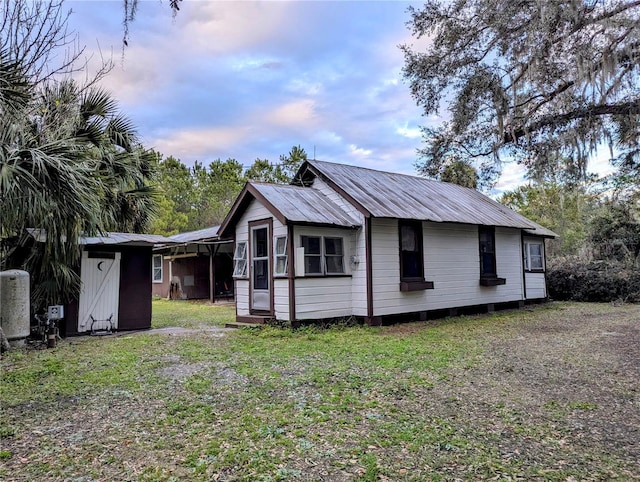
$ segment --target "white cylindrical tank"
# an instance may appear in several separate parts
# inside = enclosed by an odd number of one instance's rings
[[[19,270],[10,270],[0,272],[0,325],[6,337],[11,344],[15,346],[23,345],[26,338],[30,333],[30,281],[28,272]]]

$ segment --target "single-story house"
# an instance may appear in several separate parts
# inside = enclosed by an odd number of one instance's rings
[[[153,271],[153,295],[170,299],[208,299],[212,302],[222,299],[228,300],[233,299],[233,240],[220,240],[218,236],[218,226],[209,228],[177,234],[169,237],[171,244],[159,245],[154,248],[152,261]]]
[[[432,311],[483,305],[491,310],[497,304],[543,299],[547,297],[545,278],[545,238],[555,237],[554,233],[472,189],[417,177],[313,160],[303,163],[290,186],[251,182],[245,185],[219,230],[220,238],[235,238],[234,270],[237,322],[260,322],[273,318],[285,321],[298,321],[356,316],[371,324],[379,324],[385,316],[417,313],[422,320]]]

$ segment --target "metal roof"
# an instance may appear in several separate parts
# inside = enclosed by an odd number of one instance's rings
[[[534,234],[543,234],[537,230],[542,228],[549,237],[555,234],[475,190],[456,185],[414,176],[386,172],[353,166],[313,160],[307,162],[311,169],[326,178],[374,217],[410,219],[510,227],[534,230]],[[301,182],[301,178],[304,174],[301,169],[294,182]]]
[[[361,225],[360,221],[343,210],[325,195],[317,189],[294,186],[251,182],[251,186],[287,220],[293,222],[351,227]]]
[[[92,236],[94,237],[80,236],[78,239],[78,244],[83,245],[135,245],[142,246],[168,243],[173,244],[172,240],[161,235],[126,233],[112,232],[108,232],[103,236]],[[46,242],[47,238],[47,232],[38,228],[27,228],[27,232],[33,237],[36,242]],[[61,240],[65,241],[67,237],[63,236]]]
[[[534,229],[526,229],[523,231],[527,234],[546,237],[555,238],[559,236],[554,232],[532,221],[531,222],[537,227]]]
[[[175,234],[176,235],[169,236],[169,239],[177,243],[184,243],[208,240],[214,240],[218,238],[218,232],[220,225],[193,231]]]
[[[172,243],[172,240],[161,235],[143,234],[128,233],[108,232],[105,236],[85,237],[81,237],[79,240],[79,244],[84,245],[152,245],[164,243]]]

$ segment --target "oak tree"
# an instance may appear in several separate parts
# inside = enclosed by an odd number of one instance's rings
[[[426,115],[438,114],[443,106],[447,107],[446,121],[441,126],[424,128],[424,147],[420,151],[426,172],[437,172],[442,162],[452,155],[472,160],[481,167],[484,178],[495,178],[504,160],[511,159],[521,163],[531,172],[544,169],[546,161],[553,153],[572,158],[578,172],[586,176],[589,157],[599,146],[608,144],[616,158],[614,162],[622,169],[634,172],[640,162],[640,0],[458,0],[448,1],[428,0],[422,8],[409,8],[410,18],[409,25],[415,37],[427,37],[431,44],[425,52],[408,45],[402,46],[405,57],[404,76],[410,83],[411,93]]]

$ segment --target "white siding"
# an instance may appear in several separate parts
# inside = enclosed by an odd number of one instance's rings
[[[321,178],[315,178],[313,184],[313,188],[321,192],[344,211],[356,218],[362,223],[364,222],[364,216],[348,201],[342,197],[339,193],[335,191],[326,183]]]
[[[343,210],[359,220],[361,227],[353,234],[350,249],[350,256],[354,256],[358,262],[350,265],[352,277],[351,285],[353,314],[357,316],[367,316],[366,267],[366,242],[364,230],[364,215],[333,189],[320,178],[316,178],[313,183],[313,188],[317,189],[327,196],[330,200],[340,206]]]
[[[355,257],[356,263],[350,263],[352,276],[352,282],[351,286],[353,315],[360,316],[367,316],[367,300],[366,277],[366,243],[364,226],[353,233],[352,237],[351,256]]]
[[[236,226],[236,242],[243,241],[248,241],[248,222],[253,221],[273,218],[273,216],[267,208],[256,200],[252,200],[250,204],[239,220]],[[274,218],[274,231],[277,224],[282,225]]]
[[[351,278],[347,277],[308,277],[304,278],[296,278],[295,283],[296,313],[297,319],[314,319],[340,317],[347,317],[352,314],[351,303]]]
[[[289,306],[288,283],[288,279],[279,278],[274,280],[274,308],[275,312],[274,315],[277,320],[289,320]]]
[[[295,285],[296,318],[303,319],[326,318],[348,316],[352,315],[352,278],[351,274],[354,266],[350,261],[354,239],[357,234],[355,230],[349,229],[294,226],[294,247],[302,246],[300,236],[304,235],[317,236],[337,236],[343,238],[344,261],[346,276],[322,276],[296,277]]]
[[[236,311],[238,316],[247,316],[250,314],[249,299],[249,281],[246,279],[236,279],[235,284]]]
[[[537,273],[525,272],[526,299],[539,299],[546,298],[546,282],[544,273]]]
[[[426,223],[425,250],[426,278],[434,282],[434,288],[429,295],[429,309],[439,309],[462,306],[523,300],[521,248],[521,235],[518,229],[496,227],[495,232],[495,243],[497,276],[507,279],[505,285],[486,287],[479,284],[480,273],[479,260],[478,227],[474,225],[465,225]]]
[[[449,308],[481,304],[522,300],[522,279],[520,231],[516,229],[496,228],[496,261],[498,276],[506,279],[506,285],[490,287],[480,286],[478,232],[477,226],[446,223],[423,223],[425,279],[434,282],[434,289],[414,292],[400,292],[398,221],[394,219],[372,219],[372,236],[374,317],[400,313]]]

